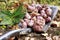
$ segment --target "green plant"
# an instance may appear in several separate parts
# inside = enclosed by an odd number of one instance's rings
[[[0,13],[1,14],[3,15],[0,15],[0,16],[3,20],[0,24],[3,25],[12,25],[18,23],[19,23],[20,19],[22,19],[23,18],[25,14],[23,10],[23,5],[21,3],[20,6],[12,13],[8,10],[2,10]]]
[[[7,26],[4,25],[0,26],[0,28],[3,30],[7,28],[5,27]]]

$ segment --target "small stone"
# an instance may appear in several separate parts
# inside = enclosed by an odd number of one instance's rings
[[[27,35],[30,36],[32,36],[32,34]]]
[[[60,27],[60,22],[58,22],[58,27]]]
[[[14,40],[15,38],[16,37],[11,37],[7,40]]]
[[[0,33],[1,36],[3,33]]]
[[[53,39],[55,40],[59,40],[59,36],[53,36]]]
[[[48,33],[43,33],[42,35],[44,36],[48,36]]]
[[[31,38],[30,40],[35,40],[35,38]]]
[[[52,40],[52,38],[50,37],[46,37],[47,40]]]
[[[25,40],[29,40],[31,38],[29,37],[25,37]]]

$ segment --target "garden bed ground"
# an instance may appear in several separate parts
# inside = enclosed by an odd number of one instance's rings
[[[41,34],[36,34],[36,33],[34,33],[33,32],[27,35],[23,35],[21,36],[21,35],[18,35],[18,40],[46,40],[46,38],[47,36],[41,35]],[[48,35],[49,38],[51,38],[52,40],[60,40],[60,26],[59,27],[50,27],[49,30],[46,32]],[[0,35],[3,35],[7,31],[0,29]],[[14,39],[17,40],[17,38],[15,39],[15,37],[13,37],[7,40],[11,40],[11,39]],[[60,15],[58,19],[60,19]],[[60,14],[60,11],[58,15]],[[56,20],[60,22],[59,20]],[[12,28],[14,30],[14,27]],[[57,19],[57,18],[56,18]],[[17,26],[16,26],[17,27]],[[16,28],[15,28],[16,29]]]
[[[27,35],[20,35],[17,38],[13,37],[8,40],[14,39],[17,40],[18,39],[18,40],[47,40],[46,38],[51,38],[52,40],[60,40],[59,36],[60,37],[60,32],[59,31],[60,31],[60,28],[49,28],[49,30],[46,32],[48,34],[48,36],[45,36],[41,34],[34,33],[33,32]],[[44,33],[45,34],[45,33]],[[48,40],[49,40],[49,39]]]

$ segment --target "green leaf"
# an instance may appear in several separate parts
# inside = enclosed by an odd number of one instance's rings
[[[14,23],[19,23],[20,19],[22,19],[23,18],[25,14],[23,10],[23,5],[21,4],[14,12],[12,16],[12,18],[14,18],[13,22],[14,20]]]
[[[0,18],[2,18],[2,22],[1,20],[0,25],[13,25],[12,19],[8,16],[5,14],[0,12]]]
[[[12,24],[12,19],[10,19],[10,18],[6,16],[7,17],[4,17],[3,21],[0,23],[3,25],[12,25],[13,23]]]
[[[2,29],[6,29],[6,26],[4,25],[1,26]]]
[[[20,5],[14,12],[12,16],[13,17],[14,17],[21,14],[23,7],[22,9],[22,5]]]
[[[5,25],[12,25],[18,23],[19,23],[20,19],[22,19],[23,18],[25,14],[23,9],[23,5],[22,4],[13,12],[15,13],[10,13],[10,11],[8,10],[4,10],[0,12],[4,15],[0,15],[3,20],[0,24]]]
[[[0,12],[6,15],[11,17],[12,15],[12,13],[8,10],[3,10]]]
[[[25,14],[22,14],[17,16],[13,19],[15,19],[14,22],[15,23],[19,23],[20,19],[24,19],[23,18]]]

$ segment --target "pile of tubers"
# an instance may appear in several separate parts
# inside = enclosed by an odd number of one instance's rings
[[[42,31],[43,28],[45,24],[49,23],[50,21],[51,23],[51,19],[52,9],[46,4],[42,5],[37,2],[36,4],[33,0],[32,4],[30,4],[24,3],[25,8],[26,6],[27,11],[24,18],[22,19],[21,19],[20,23],[20,27],[23,28],[31,27],[34,31],[38,32]]]

